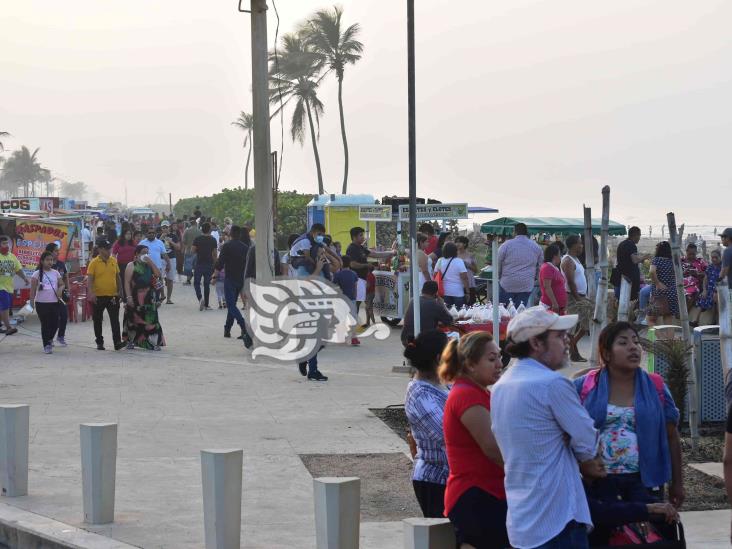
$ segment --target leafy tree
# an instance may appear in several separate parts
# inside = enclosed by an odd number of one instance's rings
[[[26,146],[22,146],[20,150],[16,150],[12,154],[6,161],[3,168],[3,187],[8,190],[14,187],[15,191],[22,186],[24,195],[28,197],[31,186],[33,187],[33,193],[35,196],[35,182],[39,181],[42,177],[42,169],[40,164],[37,159],[38,147],[32,154]]]
[[[82,200],[88,193],[89,195],[90,190],[85,183],[79,181],[74,183],[63,181],[61,184],[61,191],[64,196],[78,200]]]
[[[274,53],[270,54],[270,98],[271,102],[296,100],[291,122],[291,135],[293,140],[304,144],[306,118],[309,127],[318,180],[318,191],[320,195],[325,193],[317,142],[319,135],[319,120],[324,111],[324,106],[317,95],[317,90],[322,78],[317,78],[323,66],[321,57],[315,53],[302,33],[289,33],[282,36],[282,49],[275,60]],[[316,125],[318,132],[316,136]]]
[[[231,124],[235,125],[247,133],[244,139],[243,146],[245,149],[249,144],[245,171],[245,190],[248,190],[248,179],[249,167],[252,151],[252,147],[253,115],[241,110],[239,118]]]
[[[303,29],[308,43],[312,49],[335,74],[338,82],[338,101],[342,139],[344,154],[344,170],[342,188],[342,193],[346,195],[349,169],[349,155],[343,107],[343,81],[346,64],[355,64],[360,58],[365,45],[357,39],[361,27],[356,23],[343,30],[342,25],[343,8],[335,5],[332,10],[323,9],[316,12]]]
[[[229,216],[237,224],[250,227],[254,225],[254,189],[225,189],[211,196],[180,199],[174,206],[174,213],[178,218],[192,214],[196,207],[200,205],[203,216],[215,218],[218,222]],[[287,236],[294,233],[301,234],[306,231],[307,215],[306,206],[314,196],[293,192],[279,192],[277,196],[276,227],[277,244],[279,248],[285,248]]]

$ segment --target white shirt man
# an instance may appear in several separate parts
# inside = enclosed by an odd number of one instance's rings
[[[165,245],[161,240],[157,238],[154,230],[149,230],[146,239],[143,240],[138,244],[147,246],[149,251],[149,255],[158,269],[162,272],[167,272],[169,261],[168,256],[166,252]]]
[[[577,324],[577,315],[560,316],[540,306],[527,309],[510,321],[508,328],[509,351],[519,359],[493,387],[491,403],[492,429],[504,459],[505,481],[508,508],[507,529],[512,547],[521,549],[542,547],[552,541],[556,546],[584,549],[588,548],[587,529],[591,524],[590,512],[579,472],[592,479],[605,476],[604,468],[597,456],[598,438],[593,421],[581,403],[572,382],[556,371],[568,363],[568,332]]]

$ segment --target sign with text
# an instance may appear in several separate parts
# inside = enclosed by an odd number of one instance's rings
[[[405,272],[395,273],[388,271],[374,271],[375,283],[374,299],[373,306],[375,315],[401,319],[404,315],[410,298],[410,272]]]
[[[39,203],[38,198],[11,198],[13,199],[0,200],[0,211],[37,211],[39,208]]]
[[[359,220],[363,221],[386,222],[392,221],[392,207],[389,205],[359,205]]]
[[[59,261],[66,261],[75,228],[74,223],[49,223],[36,220],[26,221],[16,220],[13,252],[22,265],[25,272],[29,275],[37,269],[41,255],[49,243],[55,243],[59,245]]]
[[[418,221],[444,220],[457,219],[468,219],[468,207],[467,203],[458,203],[456,204],[417,204],[417,208],[416,217]],[[409,221],[409,205],[401,205],[399,209],[399,217],[400,221]]]

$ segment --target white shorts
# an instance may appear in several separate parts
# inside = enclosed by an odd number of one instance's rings
[[[366,280],[359,278],[357,282],[356,297],[356,301],[363,302],[366,298]]]
[[[176,258],[169,259],[170,263],[170,268],[166,271],[165,276],[166,280],[175,281],[177,276],[177,262]]]

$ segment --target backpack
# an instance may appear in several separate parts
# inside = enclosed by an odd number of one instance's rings
[[[433,280],[437,283],[438,289],[438,295],[442,297],[445,295],[444,284],[444,278],[449,268],[451,263],[454,258],[451,258],[448,262],[446,267],[444,271],[442,271],[438,268],[433,275]]]
[[[581,403],[584,403],[588,395],[597,385],[597,377],[600,372],[599,368],[591,371],[586,375],[581,388],[580,395],[579,395]],[[665,387],[663,378],[659,375],[654,373],[648,373],[655,387],[662,405],[665,405]]]

